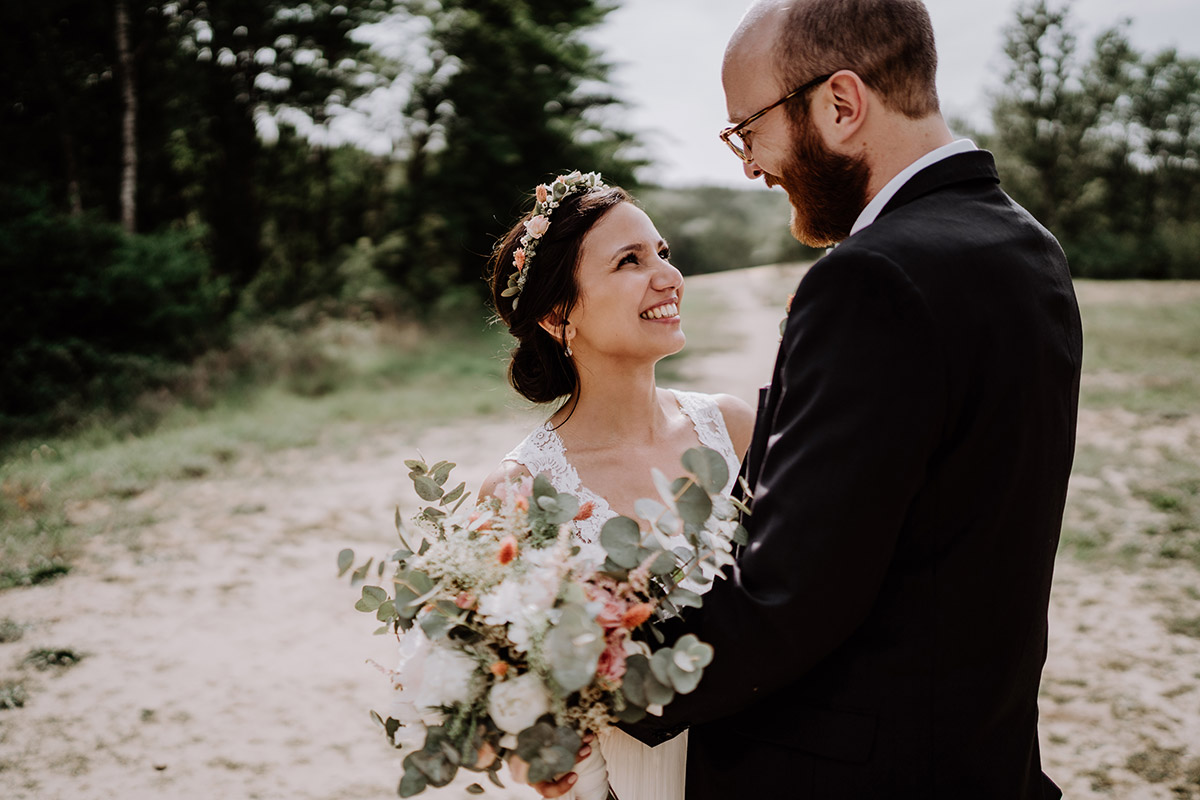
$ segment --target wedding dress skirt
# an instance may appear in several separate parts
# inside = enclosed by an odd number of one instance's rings
[[[609,788],[619,800],[684,800],[686,763],[687,731],[656,747],[649,747],[618,729],[611,728],[599,735],[599,751],[578,764],[575,770],[580,779],[566,797],[570,800],[606,800]]]
[[[617,728],[610,728],[599,736],[602,753],[607,763],[610,788],[620,800],[684,800],[687,746],[687,731],[653,749]]]

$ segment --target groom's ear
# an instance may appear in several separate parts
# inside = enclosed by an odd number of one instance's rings
[[[871,97],[868,89],[859,76],[851,70],[842,70],[835,74],[828,82],[816,115],[816,122],[830,145],[844,143],[855,135],[864,124]]]

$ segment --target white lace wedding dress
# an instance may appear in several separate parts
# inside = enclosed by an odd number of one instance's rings
[[[653,749],[614,727],[603,733],[599,740],[600,748],[606,762],[611,788],[620,800],[684,800],[687,741],[686,732]],[[593,515],[577,524],[577,535],[585,552],[592,550],[601,562],[605,553],[599,543],[599,534],[604,523],[616,515],[605,499],[584,487],[576,470],[570,463],[562,439],[547,422],[535,430],[505,457],[505,461],[522,465],[533,475],[545,473],[556,490],[573,494],[583,503],[590,501],[594,504]],[[720,453],[729,465],[729,479],[723,491],[730,493],[741,463],[727,431],[721,410],[712,396],[699,393],[671,390],[682,413],[691,421],[701,444]],[[575,791],[569,797],[576,800]],[[647,487],[651,486],[647,473]]]

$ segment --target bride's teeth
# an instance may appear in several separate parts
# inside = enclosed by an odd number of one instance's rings
[[[678,314],[678,308],[676,304],[666,304],[646,311],[641,314],[641,318],[649,320],[653,320],[677,316]]]

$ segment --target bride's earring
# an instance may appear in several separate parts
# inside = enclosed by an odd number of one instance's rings
[[[569,342],[567,342],[565,336],[566,330],[566,326],[570,323],[569,319],[564,320],[563,327],[563,332],[564,348],[565,356],[569,358],[572,356],[572,351]]]
[[[569,345],[570,344],[568,344],[565,349],[565,353],[566,357],[570,358],[572,355],[572,351]]]

